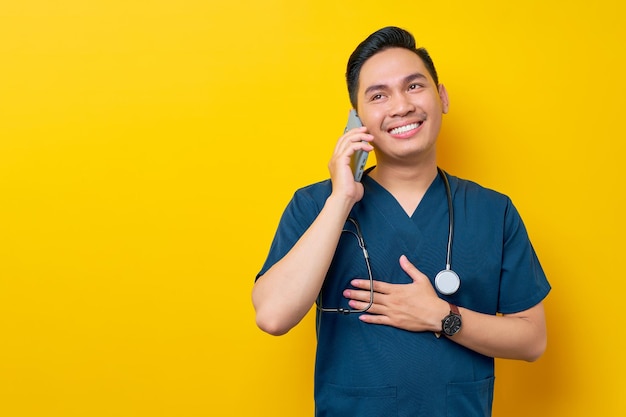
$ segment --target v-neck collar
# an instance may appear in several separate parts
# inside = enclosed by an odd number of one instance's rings
[[[375,197],[373,200],[380,205],[383,212],[390,212],[396,218],[404,217],[415,220],[439,205],[441,195],[447,203],[447,196],[441,175],[438,173],[427,189],[423,197],[413,213],[409,216],[394,196],[385,188],[379,183],[368,175],[364,175],[362,180],[366,193],[370,193]]]
[[[364,175],[362,181],[365,188],[364,205],[370,205],[377,210],[388,226],[393,229],[399,238],[406,243],[411,242],[421,241],[425,231],[431,226],[433,219],[441,219],[444,214],[447,220],[447,198],[444,184],[441,176],[437,175],[428,188],[419,204],[411,216],[407,214],[394,196],[381,185],[368,175]]]

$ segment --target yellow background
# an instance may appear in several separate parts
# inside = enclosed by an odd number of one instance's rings
[[[621,1],[582,1],[340,1],[60,0],[2,0],[0,7],[0,416],[312,416],[312,371],[315,345],[312,316],[283,338],[274,338],[256,330],[250,299],[253,278],[263,262],[281,212],[296,188],[325,178],[333,144],[343,129],[349,106],[343,78],[347,57],[359,41],[377,28],[391,24],[407,28],[429,49],[452,100],[440,141],[440,163],[447,171],[509,194],[522,214],[553,289],[546,302],[549,331],[549,350],[536,364],[498,360],[494,416],[617,416],[626,413],[624,343],[624,183],[625,12]]]

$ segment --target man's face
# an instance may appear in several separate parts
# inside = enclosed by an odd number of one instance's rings
[[[429,158],[435,158],[435,143],[440,130],[442,115],[448,111],[448,100],[444,85],[437,87],[420,57],[411,51],[403,48],[391,48],[378,53],[367,60],[361,68],[358,91],[358,114],[370,133],[375,138],[373,143],[376,149],[378,163],[391,162],[413,163]]]

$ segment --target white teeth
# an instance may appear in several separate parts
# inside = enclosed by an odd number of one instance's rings
[[[390,132],[392,134],[399,134],[404,133],[411,130],[415,129],[420,125],[417,123],[413,123],[411,124],[392,129]]]

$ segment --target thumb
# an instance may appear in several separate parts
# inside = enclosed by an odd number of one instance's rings
[[[400,265],[403,270],[415,281],[421,278],[423,275],[408,259],[405,255],[402,255],[399,260]]]

